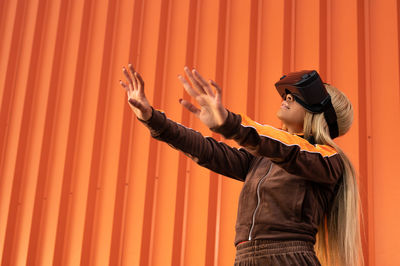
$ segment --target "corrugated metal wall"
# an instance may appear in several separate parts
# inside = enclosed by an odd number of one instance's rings
[[[179,97],[188,98],[176,77],[186,65],[196,67],[204,76],[215,79],[224,89],[224,104],[233,111],[246,113],[257,121],[280,126],[275,114],[281,102],[272,84],[285,72],[303,69],[317,69],[326,81],[343,90],[353,102],[356,112],[353,128],[345,137],[339,138],[338,142],[348,154],[359,171],[364,211],[364,246],[367,265],[399,265],[400,259],[399,192],[399,162],[397,135],[400,129],[399,50],[399,2],[394,0],[377,1],[345,0],[251,0],[245,1],[225,0],[0,0],[0,258],[3,265],[232,265],[235,251],[233,243],[237,203],[242,183],[212,173],[200,167],[167,145],[150,139],[148,131],[135,119],[126,102],[126,96],[117,81],[123,78],[121,67],[131,61],[145,78],[147,95],[156,108],[164,110],[170,118],[210,136],[211,132],[179,105]]]

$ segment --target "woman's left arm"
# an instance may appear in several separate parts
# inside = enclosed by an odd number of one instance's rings
[[[267,157],[290,173],[301,176],[311,181],[327,184],[335,184],[343,174],[343,167],[340,155],[335,149],[327,145],[313,145],[301,137],[273,127],[268,125],[262,125],[252,120],[245,115],[240,115],[229,112],[224,124],[218,127],[210,129],[222,135],[228,139],[233,139],[241,146],[245,148],[253,155]]]
[[[275,128],[270,126],[264,126],[253,121],[245,115],[240,115],[230,112],[223,107],[221,97],[222,91],[214,81],[207,82],[197,71],[185,68],[185,72],[192,85],[183,77],[179,75],[179,78],[187,92],[196,100],[200,107],[198,108],[186,101],[181,101],[181,104],[194,114],[206,125],[213,131],[222,135],[228,139],[233,139],[252,154],[256,156],[262,156],[267,157],[290,173],[301,176],[309,180],[320,183],[331,184],[335,184],[343,174],[343,167],[340,156],[335,149],[327,145],[313,145],[303,138]],[[216,88],[216,93],[212,90],[211,85]]]

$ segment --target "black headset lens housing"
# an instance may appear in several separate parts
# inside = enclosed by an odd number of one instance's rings
[[[312,113],[323,113],[328,124],[331,138],[333,139],[338,136],[338,127],[336,114],[331,102],[331,98],[324,85],[324,84],[316,70],[301,70],[303,71],[292,72],[281,77],[279,81],[274,84],[281,97],[285,100],[287,94],[292,94],[295,100],[307,110]]]

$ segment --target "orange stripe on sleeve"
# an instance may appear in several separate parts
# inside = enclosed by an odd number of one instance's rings
[[[320,153],[323,157],[327,156],[331,156],[337,154],[337,151],[332,147],[328,145],[320,145],[318,144],[314,146],[306,140],[296,135],[291,134],[287,132],[273,127],[268,125],[262,125],[254,121],[244,114],[240,114],[242,118],[242,126],[249,127],[253,127],[257,131],[259,135],[275,140],[284,144],[288,146],[292,146],[296,145],[300,147],[301,150],[313,153]]]

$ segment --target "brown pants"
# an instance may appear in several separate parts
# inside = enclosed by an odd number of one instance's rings
[[[289,240],[291,241],[269,240],[261,239],[259,240],[253,240],[237,245],[236,250],[235,266],[265,265],[282,266],[290,265],[319,266],[321,265],[315,253],[312,242],[294,240],[296,241]]]

